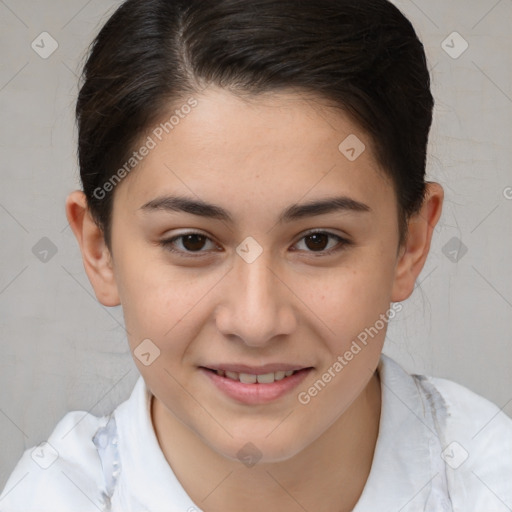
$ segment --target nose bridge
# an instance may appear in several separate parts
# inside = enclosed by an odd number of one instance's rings
[[[269,254],[262,252],[257,258],[252,261],[237,256],[231,276],[230,289],[223,302],[224,307],[222,313],[217,320],[219,329],[226,335],[235,335],[242,339],[246,344],[255,346],[264,344],[277,335],[290,333],[291,324],[290,320],[293,315],[290,309],[290,305],[285,303],[282,293],[280,281],[276,276],[277,272],[272,267],[272,262]]]
[[[277,302],[275,276],[270,267],[271,263],[270,259],[262,255],[252,263],[242,261],[238,263],[237,276],[240,281],[241,302],[246,307],[255,310],[275,310],[273,302]]]

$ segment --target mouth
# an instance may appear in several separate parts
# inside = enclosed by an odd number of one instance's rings
[[[268,365],[256,368],[239,365],[222,365],[222,367],[211,368],[200,365],[199,369],[221,394],[239,403],[250,405],[260,405],[272,402],[291,393],[308,375],[315,368],[286,365]]]
[[[274,372],[260,373],[259,374],[255,373],[240,372],[202,367],[206,370],[215,373],[220,376],[246,384],[270,384],[276,381],[280,381],[293,375],[301,371],[311,369],[309,368],[303,368],[295,370],[279,370]]]

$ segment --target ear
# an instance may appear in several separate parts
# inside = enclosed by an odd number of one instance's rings
[[[66,216],[78,242],[82,255],[85,270],[99,302],[106,306],[116,306],[120,304],[119,296],[113,270],[112,258],[104,239],[103,233],[93,219],[88,208],[86,196],[83,192],[78,190],[71,193],[66,200]]]
[[[443,188],[437,183],[428,182],[426,196],[420,211],[410,218],[408,225],[408,234],[406,242],[399,252],[399,257],[395,271],[395,277],[393,285],[391,302],[399,302],[405,300],[412,294],[416,280],[424,266],[429,250],[434,229],[441,215],[444,196]]]

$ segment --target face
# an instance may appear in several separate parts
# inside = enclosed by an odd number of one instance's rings
[[[304,449],[323,434],[364,389],[378,364],[393,296],[399,238],[396,199],[393,186],[378,167],[367,137],[349,118],[316,102],[292,93],[258,96],[246,102],[223,90],[211,89],[196,97],[198,105],[171,130],[156,146],[116,188],[112,220],[112,252],[115,281],[124,313],[131,351],[145,356],[133,358],[158,403],[220,455],[234,459],[247,442],[255,444],[265,461],[285,460]],[[367,147],[354,161],[352,153],[339,150],[340,143],[353,134]],[[216,208],[199,207],[192,202],[204,202]],[[178,196],[188,202],[172,200]]]

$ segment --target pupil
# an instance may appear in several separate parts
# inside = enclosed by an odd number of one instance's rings
[[[193,234],[189,235],[185,235],[183,240],[183,244],[186,249],[192,251],[199,250],[204,246],[204,242],[205,236],[201,235]]]
[[[313,243],[311,247],[306,240],[306,245],[307,245],[309,249],[324,249],[327,244],[326,245],[327,238],[328,238],[326,234],[318,233],[310,235],[305,239],[313,240]]]

